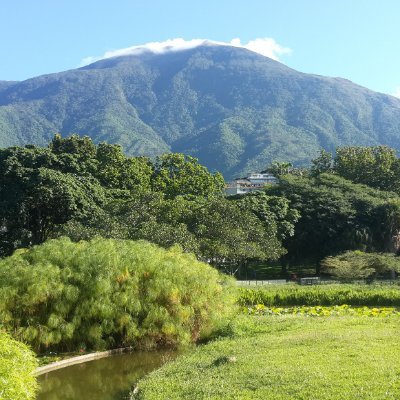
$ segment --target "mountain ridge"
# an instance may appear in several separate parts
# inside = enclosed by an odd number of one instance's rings
[[[305,165],[323,148],[332,151],[339,145],[370,145],[385,144],[400,150],[400,99],[373,91],[341,78],[302,73],[276,61],[243,48],[208,44],[189,49],[156,54],[151,52],[107,58],[77,69],[45,75],[19,82],[0,81],[0,146],[32,144],[46,145],[56,133],[89,135],[96,142],[105,141],[121,144],[129,155],[146,155],[153,157],[167,151],[182,152],[194,156],[212,170],[220,170],[227,178],[262,169],[273,160],[292,161],[299,165]]]

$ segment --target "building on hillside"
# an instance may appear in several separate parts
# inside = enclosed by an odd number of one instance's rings
[[[225,192],[227,196],[241,194],[245,194],[254,191],[261,190],[267,185],[276,184],[278,180],[275,176],[267,173],[251,173],[248,177],[244,178],[238,178],[231,182],[226,185]]]

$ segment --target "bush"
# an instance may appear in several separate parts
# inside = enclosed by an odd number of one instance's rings
[[[198,262],[193,255],[183,253],[179,246],[166,250],[144,241],[131,241],[96,238],[88,242],[73,243],[68,238],[61,238],[30,249],[17,251],[14,255],[0,261],[0,320],[8,331],[13,333],[16,338],[31,344],[35,350],[52,349],[56,350],[99,349],[128,346],[149,348],[159,346],[171,346],[197,341],[220,327],[233,310],[234,297],[232,281],[204,263]]]
[[[368,278],[387,272],[391,270],[396,271],[400,271],[400,257],[390,253],[367,253],[360,251],[348,251],[335,257],[326,257],[321,263],[323,273],[324,272],[346,281],[350,281],[356,279],[363,279]]]
[[[3,331],[0,331],[0,398],[3,400],[26,400],[35,399],[37,384],[34,376],[34,372],[37,366],[37,362],[34,355],[27,346],[22,343],[16,341]]]
[[[239,303],[244,306],[263,304],[266,306],[314,306],[318,305],[327,306],[332,306],[346,304],[354,306],[400,306],[400,288],[396,286],[354,285],[346,284],[333,284],[331,285],[303,286],[291,285],[270,286],[258,289],[240,289]]]

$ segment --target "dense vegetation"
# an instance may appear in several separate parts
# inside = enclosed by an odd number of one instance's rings
[[[67,138],[56,135],[47,149],[33,146],[5,148],[0,151],[0,255],[8,256],[16,249],[42,243],[51,237],[68,236],[74,241],[89,240],[96,236],[132,240],[145,239],[166,248],[178,244],[188,252],[226,272],[249,277],[261,262],[279,262],[282,268],[281,276],[286,278],[294,265],[314,266],[316,273],[324,272],[345,280],[391,276],[399,269],[396,254],[400,247],[400,200],[396,184],[400,179],[400,163],[392,150],[382,146],[371,148],[338,148],[335,158],[323,150],[310,170],[292,168],[290,163],[274,163],[267,169],[279,176],[279,183],[261,191],[239,196],[223,197],[224,180],[219,173],[211,173],[195,159],[181,154],[165,154],[152,161],[145,157],[127,157],[120,146],[103,143],[96,146],[90,138],[73,135]]]
[[[400,394],[397,372],[399,366],[398,329],[400,316],[372,317],[349,315],[312,318],[300,315],[240,316],[231,326],[229,336],[205,345],[150,374],[138,383],[138,387],[132,399],[149,400],[162,398],[199,400],[204,399],[274,399],[278,400],[301,399],[377,399],[398,398]]]
[[[0,147],[30,144],[47,145],[55,132],[87,134],[97,143],[105,140],[110,143],[119,143],[129,155],[156,156],[169,151],[185,153],[196,157],[211,170],[220,170],[228,179],[259,170],[272,161],[283,160],[305,165],[316,155],[320,147],[332,151],[338,146],[351,144],[368,145],[386,144],[400,150],[400,101],[396,98],[368,90],[343,79],[324,77],[300,73],[268,58],[241,48],[205,45],[191,50],[158,54],[147,53],[140,56],[120,57],[100,61],[84,68],[39,77],[20,82],[5,83],[0,89]]]
[[[339,253],[348,250],[358,250],[381,252],[396,252],[399,245],[397,238],[400,228],[400,200],[397,194],[375,189],[346,180],[336,174],[328,174],[324,173],[315,177],[287,175],[282,177],[280,184],[270,190],[269,194],[283,196],[290,200],[291,206],[300,212],[301,217],[295,227],[295,235],[284,243],[288,251],[287,262],[308,258],[318,262],[326,256]]]
[[[400,307],[400,289],[398,286],[382,285],[366,285],[332,284],[330,285],[300,286],[298,285],[270,285],[254,289],[249,289],[241,288],[239,295],[239,304],[246,307],[261,304],[267,306],[332,306],[345,304],[355,306],[393,306]]]
[[[28,250],[18,250],[13,256],[0,260],[0,319],[4,328],[16,338],[30,344],[37,351],[52,349],[62,350],[99,349],[130,346],[147,348],[191,343],[209,335],[223,326],[233,309],[234,298],[229,280],[208,265],[197,261],[194,256],[183,253],[177,246],[166,250],[142,241],[136,242],[98,238],[88,242],[73,243],[68,239],[52,240]]]
[[[323,151],[310,169],[292,168],[290,163],[275,163],[268,167],[279,179],[278,183],[261,191],[239,196],[224,197],[224,181],[220,173],[211,173],[194,158],[176,153],[162,155],[154,159],[126,156],[120,146],[103,143],[95,145],[90,138],[73,135],[67,138],[56,135],[48,147],[9,147],[0,151],[0,323],[13,337],[30,344],[35,351],[56,350],[102,349],[123,346],[145,347],[174,346],[231,332],[234,347],[235,336],[225,324],[235,310],[232,282],[216,270],[239,274],[259,267],[260,263],[281,263],[283,277],[296,265],[314,266],[316,271],[331,275],[343,281],[394,275],[400,268],[398,257],[400,246],[400,193],[396,182],[400,181],[400,163],[392,150],[385,147],[367,148],[339,148],[335,157]],[[270,316],[290,317],[339,315],[351,319],[349,324],[360,324],[358,318],[371,316],[396,317],[399,313],[392,309],[355,311],[351,308],[337,308],[342,304],[357,306],[400,306],[400,290],[396,287],[330,285],[308,288],[288,285],[284,287],[240,291],[239,303],[253,315],[247,318]],[[230,356],[222,355],[215,363],[224,365]]]
[[[35,368],[37,367],[37,361],[33,352],[24,344],[16,341],[2,330],[0,330],[0,398],[3,400],[33,400],[36,398],[37,384],[34,375]]]
[[[229,271],[234,271],[247,260],[278,259],[285,251],[281,240],[293,234],[293,226],[299,215],[290,208],[287,199],[258,193],[248,197],[230,200],[223,197],[224,180],[219,173],[212,174],[195,159],[179,154],[169,154],[161,156],[154,162],[144,157],[129,158],[123,154],[121,147],[103,143],[97,146],[87,137],[81,138],[76,135],[63,139],[57,134],[47,149],[30,146],[24,148],[14,147],[0,150],[0,254],[9,256],[15,249],[42,243],[49,238],[65,235],[76,241],[97,236],[126,239],[146,239],[165,247],[179,243],[185,251],[196,253],[197,257]]]

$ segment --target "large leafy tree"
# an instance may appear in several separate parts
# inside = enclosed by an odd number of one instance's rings
[[[126,157],[123,153],[121,145],[115,145],[104,143],[100,143],[97,148],[97,156],[98,166],[96,176],[104,186],[118,189],[143,192],[150,190],[152,173],[153,173],[153,166],[150,160],[145,157]]]
[[[278,258],[286,252],[277,236],[276,224],[271,224],[267,226],[253,212],[242,207],[237,202],[225,199],[211,199],[213,200],[199,202],[188,223],[189,230],[194,233],[199,242],[201,257],[207,260],[217,267],[222,268],[232,273],[247,260],[262,260]]]
[[[335,172],[341,176],[356,183],[361,183],[383,190],[394,190],[398,191],[400,189],[399,162],[395,150],[386,146],[364,147],[342,147],[337,149],[336,154],[334,168]]]
[[[211,174],[207,168],[198,163],[198,159],[178,153],[166,154],[159,157],[156,162],[153,183],[153,189],[164,193],[169,199],[179,195],[189,195],[207,197],[218,196],[222,196],[224,187],[224,179],[220,173]]]
[[[317,158],[312,161],[311,174],[317,176],[322,173],[334,173],[342,177],[355,183],[360,183],[382,190],[400,192],[400,160],[397,158],[395,149],[385,146],[371,146],[369,147],[355,146],[338,147],[334,158],[331,153],[322,150]]]
[[[50,149],[33,148],[13,148],[0,150],[0,219],[2,227],[0,236],[1,244],[1,251],[4,255],[11,252],[18,247],[24,247],[40,243],[46,240],[56,227],[74,218],[81,218],[87,215],[92,215],[105,202],[105,194],[101,187],[95,179],[89,176],[78,176],[72,173],[62,172],[57,169],[59,159]]]

